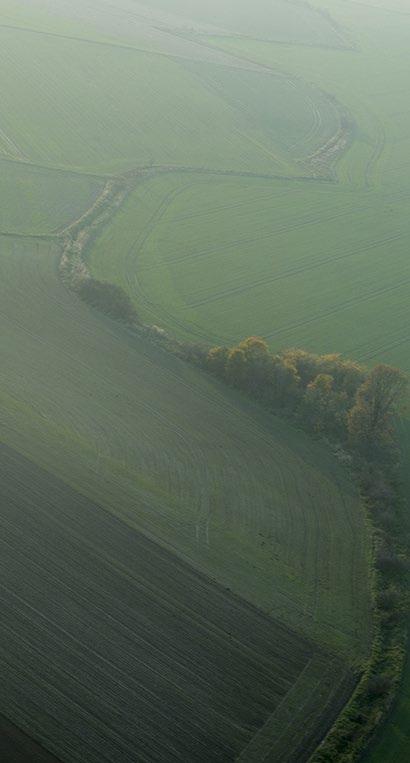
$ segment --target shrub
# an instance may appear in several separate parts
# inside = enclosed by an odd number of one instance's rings
[[[77,292],[82,300],[112,317],[127,323],[132,324],[137,321],[137,314],[133,305],[128,296],[122,288],[114,284],[97,280],[91,277],[87,277],[82,279],[77,286]]]
[[[375,520],[380,527],[387,531],[392,531],[396,523],[396,519],[394,513],[392,509],[385,508],[383,509],[379,509],[374,512]]]
[[[380,592],[378,598],[378,605],[380,609],[386,612],[391,612],[397,609],[400,603],[400,595],[397,589],[393,587],[389,587],[388,589],[385,589]]]
[[[380,549],[377,555],[376,562],[377,568],[382,572],[388,574],[394,574],[398,573],[403,572],[405,568],[405,564],[403,560],[399,558],[393,550],[388,548],[383,548],[385,549]]]
[[[221,378],[225,377],[226,366],[229,354],[229,349],[225,347],[216,347],[211,349],[208,353],[207,358],[207,366],[210,371]]]
[[[188,361],[197,365],[205,367],[208,355],[208,351],[203,345],[199,344],[185,343],[179,344],[179,353],[182,357]]]
[[[384,696],[388,694],[392,687],[392,682],[390,678],[385,674],[377,674],[370,677],[367,686],[367,693],[371,699],[375,699]]]

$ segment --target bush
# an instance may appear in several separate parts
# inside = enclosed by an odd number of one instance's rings
[[[375,511],[375,519],[378,525],[387,531],[391,531],[395,527],[396,519],[392,509],[384,509]]]
[[[369,679],[367,687],[367,693],[371,699],[375,699],[387,695],[390,691],[392,687],[392,682],[390,678],[385,674],[376,674]]]
[[[393,487],[387,483],[388,482],[379,475],[373,484],[369,485],[367,492],[369,498],[372,503],[385,506],[390,506],[394,500],[395,497]]]
[[[393,550],[384,548],[379,550],[376,560],[376,564],[379,571],[388,574],[394,574],[403,572],[405,568],[405,564],[403,560],[399,558]]]
[[[184,343],[179,345],[179,354],[187,361],[205,368],[206,364],[208,354],[208,350],[200,344]]]
[[[378,600],[378,605],[380,609],[386,612],[391,612],[395,610],[399,607],[400,603],[400,595],[396,588],[392,587],[383,590],[379,593]]]
[[[97,280],[91,277],[86,277],[81,280],[77,286],[77,292],[81,299],[115,319],[131,324],[137,322],[137,314],[133,305],[128,296],[122,288],[114,284]]]

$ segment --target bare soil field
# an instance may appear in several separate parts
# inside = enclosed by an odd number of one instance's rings
[[[341,661],[320,651],[317,647],[200,574],[180,560],[4,445],[0,451],[0,596],[2,616],[0,624],[0,711],[12,712],[14,719],[64,760],[97,762],[108,761],[151,761],[168,760],[195,761],[234,760],[283,705],[305,672],[321,664],[319,686],[327,671],[340,690],[334,698],[332,717],[351,689],[351,677]],[[314,739],[324,720],[315,718],[315,697],[308,695],[304,710],[306,726]]]
[[[27,736],[19,729],[10,722],[7,718],[0,716],[0,759],[9,763],[26,763],[31,760],[31,763],[59,763],[58,759]]]

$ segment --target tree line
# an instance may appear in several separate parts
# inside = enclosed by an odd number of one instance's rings
[[[264,340],[259,337],[248,337],[234,347],[212,347],[204,357],[204,365],[208,371],[272,409],[279,409],[305,423],[316,432],[335,437],[365,451],[369,449],[376,450],[391,442],[393,420],[404,399],[408,384],[408,377],[400,370],[382,363],[369,370],[354,361],[344,358],[339,354],[318,355],[299,349],[288,349],[272,354]]]

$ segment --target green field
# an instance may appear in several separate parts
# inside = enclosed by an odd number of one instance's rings
[[[45,0],[28,4],[22,0],[2,0],[2,23],[65,35],[168,51],[184,50],[189,57],[196,47],[171,39],[187,30],[199,33],[205,31],[230,32],[271,39],[280,42],[292,41],[303,44],[341,47],[347,44],[342,31],[331,17],[307,4],[292,5],[285,0],[259,0],[251,8],[246,0],[226,0],[222,3],[212,0],[204,4],[197,0],[147,0],[140,2],[133,0],[117,0],[114,14],[111,0],[88,0],[85,4],[72,3],[68,0]]]
[[[2,91],[4,109],[0,127],[0,151],[9,156],[51,166],[103,173],[116,172],[143,165],[190,166],[254,172],[301,174],[285,141],[290,127],[304,154],[303,131],[311,135],[305,150],[310,151],[332,136],[340,120],[337,106],[326,101],[321,93],[279,73],[272,74],[257,66],[239,63],[227,56],[225,65],[166,54],[159,55],[115,44],[107,45],[1,26],[0,18],[0,63],[6,85]],[[280,122],[272,126],[272,114],[261,105],[270,101],[283,111]],[[288,100],[293,105],[289,113],[287,109]],[[324,118],[317,118],[322,108]],[[29,97],[34,90],[37,98]],[[243,88],[239,84],[246,77]]]
[[[205,5],[199,0],[142,0],[139,6],[150,11],[165,11],[183,29],[193,22],[199,30],[205,25],[212,28],[258,38],[266,38],[276,41],[290,41],[299,43],[335,46],[341,45],[341,39],[331,18],[323,16],[311,6],[300,4],[296,7],[283,0],[274,0],[272,14],[272,4],[267,0],[261,0],[252,7],[244,0],[231,0],[221,3],[216,0],[210,0]],[[130,3],[124,3],[122,7],[130,7]]]
[[[354,121],[354,141],[338,162],[336,183],[259,178],[179,177],[156,178],[137,189],[111,229],[104,232],[92,254],[92,267],[99,276],[113,278],[125,286],[147,318],[180,332],[230,342],[248,333],[261,334],[277,347],[296,345],[319,351],[337,349],[366,362],[382,359],[409,369],[408,335],[406,317],[410,286],[408,262],[409,222],[406,210],[410,188],[406,147],[410,141],[406,95],[407,28],[392,15],[371,14],[359,4],[335,4],[339,21],[355,31],[359,51],[329,51],[232,38],[207,38],[209,42],[254,62],[258,60],[273,71],[289,71],[293,77],[301,70],[310,84],[334,95]],[[385,50],[385,64],[376,78],[372,77],[381,50]],[[112,250],[114,235],[116,243],[115,257]]]
[[[86,208],[90,207],[102,190],[103,182],[100,178],[74,173],[51,170],[12,160],[0,159],[0,197],[2,201],[0,208],[0,235],[8,234],[26,236],[42,236],[53,235],[80,217]]]
[[[134,297],[137,307],[146,319],[172,328],[176,333],[230,343],[247,334],[264,335],[274,347],[301,346],[320,351],[332,351],[336,345],[340,351],[367,361],[380,356],[397,363],[402,341],[407,338],[407,327],[403,320],[407,307],[410,284],[408,258],[409,220],[406,214],[406,198],[399,199],[384,216],[386,198],[380,193],[360,196],[341,186],[325,183],[313,189],[309,183],[262,179],[235,179],[164,175],[140,185],[110,227],[105,230],[92,252],[90,261],[93,271],[100,277],[117,281]]]
[[[223,2],[106,0],[30,2],[0,0],[0,47],[2,111],[0,122],[0,252],[1,356],[0,377],[3,573],[0,661],[4,680],[0,695],[0,711],[64,760],[129,761],[137,748],[141,760],[204,760],[230,760],[302,763],[329,727],[353,687],[353,669],[367,657],[371,633],[368,530],[359,498],[346,473],[326,448],[159,348],[81,304],[59,279],[60,231],[91,208],[109,178],[127,179],[131,191],[86,252],[93,275],[121,285],[131,296],[141,317],[185,339],[231,343],[250,333],[265,336],[273,347],[299,346],[318,351],[340,351],[370,363],[382,359],[408,369],[409,223],[407,68],[410,15],[351,2]],[[406,689],[394,720],[373,762],[398,760],[406,753]]]

